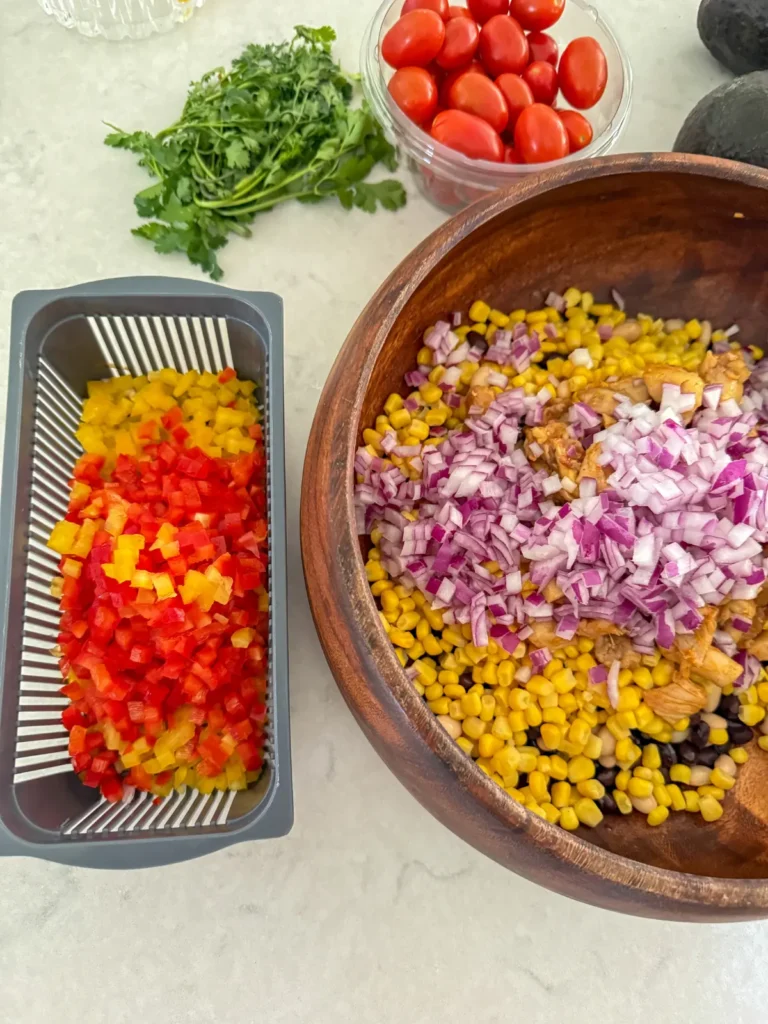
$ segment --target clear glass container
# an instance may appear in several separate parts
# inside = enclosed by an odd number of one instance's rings
[[[195,8],[202,6],[205,0],[38,0],[45,12],[52,15],[66,28],[75,28],[85,36],[94,37],[100,36],[112,40],[135,39],[145,38],[157,32],[165,32],[191,17]]]
[[[381,59],[380,44],[385,34],[400,16],[403,0],[385,0],[367,29],[362,43],[361,66],[363,89],[372,110],[390,139],[407,159],[421,191],[436,206],[453,213],[497,189],[519,182],[530,174],[563,167],[578,161],[607,154],[616,144],[627,122],[631,105],[632,75],[629,61],[614,32],[602,14],[587,0],[568,0],[563,16],[548,32],[556,39],[561,52],[572,39],[582,36],[593,36],[601,45],[606,55],[608,67],[608,83],[605,93],[597,105],[586,113],[594,129],[594,139],[588,147],[563,159],[543,164],[501,164],[469,158],[439,143],[403,114],[389,94],[387,84],[394,71]],[[560,96],[558,105],[567,106]]]

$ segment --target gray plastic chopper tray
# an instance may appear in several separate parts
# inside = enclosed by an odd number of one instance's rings
[[[64,290],[25,292],[15,298],[12,313],[7,415],[0,509],[0,737],[0,855],[28,855],[73,865],[118,868],[153,866],[191,859],[237,842],[285,835],[293,825],[288,688],[282,299],[273,294],[239,292],[209,284],[163,278],[128,278],[87,284]],[[66,512],[72,467],[81,450],[74,438],[87,381],[125,373],[137,375],[165,367],[219,371],[230,364],[244,378],[254,380],[265,415],[270,535],[270,617],[268,719],[265,769],[257,785],[238,793],[179,791],[156,803],[150,795],[136,792],[119,804],[107,803],[75,777],[67,752],[67,734],[59,718],[67,700],[59,692],[62,681],[53,649],[58,629],[57,602],[50,596],[50,584],[57,571],[57,556],[45,546],[51,528]]]

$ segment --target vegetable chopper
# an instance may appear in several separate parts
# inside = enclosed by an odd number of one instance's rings
[[[293,821],[288,712],[283,391],[283,318],[281,298],[273,294],[239,292],[213,285],[163,278],[133,278],[91,283],[64,290],[20,293],[13,303],[7,416],[0,516],[0,617],[4,642],[0,647],[0,854],[34,856],[63,863],[95,867],[141,867],[186,860],[240,841],[286,835]],[[59,692],[63,681],[54,654],[59,618],[57,601],[50,595],[51,579],[58,574],[58,557],[45,546],[52,526],[66,514],[71,470],[80,453],[74,437],[88,380],[170,368],[218,372],[228,366],[255,383],[264,415],[268,476],[270,568],[269,707],[265,769],[257,783],[246,791],[202,793],[183,788],[162,799],[136,791],[114,805],[83,786],[72,770],[61,713],[67,702]]]

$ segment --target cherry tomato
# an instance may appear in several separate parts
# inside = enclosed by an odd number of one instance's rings
[[[555,24],[563,14],[566,0],[511,0],[510,13],[521,25],[527,31],[543,31]]]
[[[571,106],[582,110],[591,108],[599,101],[605,91],[607,80],[607,63],[605,55],[599,43],[593,37],[580,37],[572,41],[567,47],[562,56],[559,69],[560,87],[566,100]]]
[[[425,67],[436,58],[445,40],[445,25],[436,11],[417,9],[402,16],[385,35],[381,49],[384,60],[391,66],[398,69],[411,66]]]
[[[431,135],[431,130],[435,120],[440,114],[445,112],[445,108],[442,107],[438,104],[434,117],[430,120],[425,121],[422,126],[423,130]]]
[[[448,13],[448,19],[451,20],[457,18],[466,18],[474,20],[472,15],[468,8],[461,6],[449,6]]]
[[[534,61],[523,72],[523,78],[529,86],[534,97],[535,102],[549,105],[553,104],[559,91],[558,74],[555,68],[547,62],[541,61]]]
[[[509,118],[507,104],[501,91],[492,81],[483,75],[469,72],[457,78],[450,91],[449,98],[451,108],[477,115],[489,123],[500,135],[507,126]]]
[[[452,70],[464,66],[473,59],[477,50],[479,43],[480,32],[475,22],[467,18],[457,18],[447,21],[445,32],[445,41],[441,50],[436,59],[438,65],[447,70]]]
[[[484,66],[479,61],[475,60],[463,67],[450,72],[444,78],[439,87],[440,102],[442,106],[446,108],[450,106],[450,91],[454,83],[466,72],[471,71],[487,76]]]
[[[490,75],[494,78],[506,72],[521,74],[529,62],[529,48],[527,39],[519,25],[514,19],[506,16],[496,16],[486,23],[481,30],[479,49],[481,59]]]
[[[415,68],[403,68],[396,71],[389,83],[389,92],[402,111],[412,120],[420,125],[434,117],[438,101],[438,91],[434,78],[426,69]]]
[[[418,9],[424,9],[431,10],[437,13],[443,20],[447,20],[449,7],[448,0],[406,0],[402,9],[401,16]]]
[[[482,25],[489,21],[493,17],[501,15],[509,15],[510,0],[468,0],[469,9],[471,14],[476,21]]]
[[[589,145],[593,138],[593,130],[591,124],[585,116],[573,110],[561,110],[556,112],[565,126],[569,141],[570,152],[575,153]]]
[[[528,39],[531,57],[531,61],[545,61],[557,67],[559,52],[558,46],[554,38],[546,33],[540,32],[533,32],[528,34]]]
[[[508,128],[513,129],[523,110],[534,103],[534,99],[531,89],[521,76],[507,73],[497,77],[496,84],[506,101],[509,114]]]
[[[505,148],[504,159],[504,163],[511,164],[519,164],[522,162],[519,158],[513,146],[506,145]]]
[[[494,162],[502,162],[504,155],[504,145],[498,133],[484,120],[472,114],[457,110],[448,110],[437,116],[432,125],[431,134],[434,139],[443,144],[462,153],[470,158],[488,160]]]
[[[559,159],[568,155],[569,149],[568,135],[564,126],[557,113],[550,107],[543,104],[536,103],[522,111],[516,123],[514,135],[514,146],[523,163],[543,163]]]

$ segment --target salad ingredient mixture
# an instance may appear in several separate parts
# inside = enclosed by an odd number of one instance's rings
[[[473,0],[467,8],[447,7],[432,1],[406,3],[399,19],[387,32],[381,44],[382,59],[397,71],[387,86],[394,101],[407,116],[439,142],[470,157],[495,162],[524,163],[549,162],[579,151],[592,141],[593,129],[584,115],[576,128],[572,110],[554,107],[560,92],[569,105],[582,111],[594,107],[605,93],[608,74],[606,57],[599,43],[592,36],[571,40],[560,57],[557,41],[545,31],[561,18],[566,0],[511,0],[484,0]],[[542,107],[526,117],[518,130],[521,112],[533,106]],[[470,117],[445,117],[456,110]]]
[[[137,212],[150,221],[133,230],[136,235],[152,242],[159,253],[183,252],[217,281],[223,275],[216,254],[232,233],[248,238],[253,217],[293,198],[309,204],[334,195],[347,210],[355,207],[374,213],[379,205],[391,211],[402,207],[407,199],[401,183],[390,179],[372,184],[364,180],[379,162],[392,171],[397,165],[396,153],[365,105],[353,108],[354,81],[330,55],[335,33],[330,27],[314,29],[298,25],[291,43],[247,46],[229,70],[216,68],[191,85],[180,119],[156,135],[143,131],[129,133],[116,129],[105,138],[108,145],[132,151],[156,182],[135,196]],[[443,25],[437,14],[421,11],[415,15],[430,15]]]
[[[161,796],[185,785],[206,792],[244,789],[259,776],[263,760],[268,634],[266,468],[262,429],[252,382],[239,380],[231,368],[219,374],[163,370],[139,378],[123,377],[89,383],[77,437],[86,452],[76,463],[67,517],[53,529],[48,545],[61,556],[60,574],[51,586],[62,611],[57,650],[69,705],[63,713],[73,767],[84,783],[116,802],[132,787]]]
[[[363,440],[355,461],[358,529],[371,540],[365,569],[396,656],[446,731],[506,793],[539,816],[570,830],[599,824],[605,814],[643,813],[652,827],[662,824],[673,810],[699,813],[707,822],[718,819],[757,726],[760,747],[768,750],[768,588],[764,550],[768,540],[768,375],[759,348],[740,348],[737,327],[714,331],[708,321],[627,317],[621,297],[599,304],[591,294],[571,287],[562,295],[550,293],[543,308],[505,313],[478,300],[470,309],[468,324],[459,313],[428,328],[403,394],[393,393]]]

